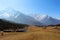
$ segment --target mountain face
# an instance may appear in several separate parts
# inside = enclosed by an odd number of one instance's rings
[[[60,24],[60,20],[53,18],[47,15],[32,14],[33,15],[29,16],[24,14],[19,11],[12,9],[8,9],[0,11],[0,19],[4,19],[12,22],[24,24],[31,25],[36,25],[40,26],[45,25],[53,25]]]
[[[24,24],[33,25],[42,25],[42,23],[41,23],[33,18],[34,17],[31,17],[20,12],[13,9],[7,9],[0,12],[0,19],[4,19],[12,22]]]
[[[40,22],[45,25],[53,25],[60,24],[60,20],[56,19],[53,18],[47,15],[33,15],[34,18]]]

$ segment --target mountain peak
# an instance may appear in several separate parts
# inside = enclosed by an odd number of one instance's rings
[[[45,18],[49,18],[49,16],[47,15],[40,15],[40,18],[44,19]]]
[[[45,15],[33,14],[33,17],[37,20],[45,25],[52,25],[59,24],[60,22],[60,20],[58,20],[54,18],[47,15]]]
[[[2,10],[2,14],[0,14],[0,18],[16,18],[22,13],[12,8],[7,8],[4,10]]]
[[[33,17],[37,18],[39,20],[47,19],[52,18],[50,16],[46,15],[34,14],[33,13]]]
[[[0,14],[0,19],[4,19],[12,22],[24,24],[33,25],[43,25],[38,21],[36,20],[32,17],[24,14],[19,11],[17,11],[11,8],[7,8],[7,9],[2,11],[2,14]]]

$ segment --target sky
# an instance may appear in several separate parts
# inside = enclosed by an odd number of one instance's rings
[[[8,8],[12,8],[26,14],[35,14],[36,13],[37,14],[48,15],[55,18],[60,18],[60,0],[0,0],[0,11],[5,9]]]

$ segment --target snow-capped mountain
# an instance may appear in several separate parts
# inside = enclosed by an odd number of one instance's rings
[[[59,20],[60,20],[60,18],[56,18]]]
[[[43,15],[35,14],[32,16],[37,20],[45,25],[53,25],[60,24],[60,20],[53,18],[47,15]]]
[[[13,9],[8,9],[1,11],[0,15],[0,19],[3,19],[14,22],[19,23],[31,25],[42,25],[42,23],[41,23],[33,18],[34,17],[31,17],[20,12]]]
[[[24,24],[33,25],[37,25],[41,26],[42,25],[53,25],[60,24],[60,20],[53,18],[47,15],[32,14],[31,16],[29,16],[24,14],[19,11],[12,9],[8,8],[10,9],[7,9],[0,11],[0,19],[4,19],[12,22]]]

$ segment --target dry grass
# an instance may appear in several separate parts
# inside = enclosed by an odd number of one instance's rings
[[[0,36],[0,40],[60,40],[60,28],[59,30],[60,27],[57,28],[59,29],[53,29],[50,27],[49,27],[46,29],[44,29],[40,27],[38,27],[32,26],[28,28],[27,32],[16,32],[4,33],[4,36]]]

